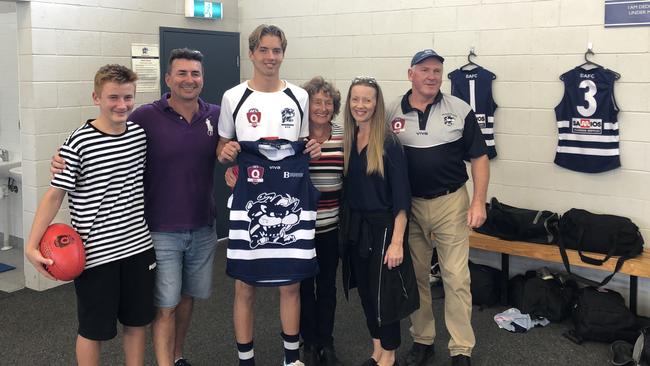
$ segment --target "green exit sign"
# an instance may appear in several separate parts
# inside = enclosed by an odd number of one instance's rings
[[[207,1],[199,0],[185,0],[185,16],[188,17],[200,18],[213,19],[223,19],[223,4],[220,2]]]

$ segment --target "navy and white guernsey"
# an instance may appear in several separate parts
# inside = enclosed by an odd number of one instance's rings
[[[448,76],[451,82],[451,94],[463,100],[471,106],[474,111],[486,143],[488,150],[488,158],[492,159],[497,156],[494,138],[494,115],[497,108],[498,107],[493,98],[492,89],[492,81],[497,77],[493,73],[479,66],[470,70],[457,69],[451,72]]]
[[[241,151],[238,156],[239,172],[231,199],[230,226],[227,254],[227,275],[255,286],[275,286],[291,284],[313,276],[318,272],[318,267],[314,243],[317,206],[320,194],[311,182],[309,175],[309,154],[303,154],[305,142],[290,142],[286,140],[260,140],[256,141],[240,141]]]
[[[558,130],[558,143],[555,161],[557,165],[576,171],[590,173],[596,173],[610,170],[620,167],[619,148],[619,136],[617,116],[619,109],[615,101],[613,89],[617,75],[611,71],[600,67],[588,70],[578,67],[564,73],[561,77],[564,83],[564,94],[562,100],[555,108]]]

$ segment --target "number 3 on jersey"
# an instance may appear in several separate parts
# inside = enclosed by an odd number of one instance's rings
[[[597,88],[595,84],[592,80],[582,80],[578,87],[581,89],[586,89],[584,95],[584,99],[587,105],[586,108],[581,105],[577,106],[577,112],[584,117],[591,117],[596,111],[597,107],[597,103],[594,97],[597,92]]]

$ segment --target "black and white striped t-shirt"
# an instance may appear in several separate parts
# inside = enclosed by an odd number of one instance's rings
[[[140,253],[153,247],[149,230],[144,217],[144,187],[143,182],[147,142],[144,130],[138,125],[132,122],[126,122],[126,132],[119,135],[108,135],[93,127],[91,120],[70,134],[60,151],[60,156],[66,160],[66,168],[62,173],[56,174],[51,182],[52,186],[67,191],[72,224],[83,240],[86,252],[86,269],[134,255]]]

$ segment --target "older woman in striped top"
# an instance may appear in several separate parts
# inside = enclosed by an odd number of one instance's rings
[[[304,342],[303,361],[307,366],[315,366],[319,365],[336,366],[342,365],[335,353],[333,345],[333,332],[336,302],[336,275],[339,258],[338,245],[338,225],[339,207],[342,185],[343,161],[343,128],[332,121],[339,112],[341,101],[340,93],[331,83],[326,81],[321,76],[316,76],[302,86],[309,93],[309,139],[314,139],[321,144],[321,159],[310,161],[310,174],[313,184],[321,193],[317,211],[315,246],[320,272],[316,277],[302,281],[300,290],[301,308],[301,318],[300,331]]]

